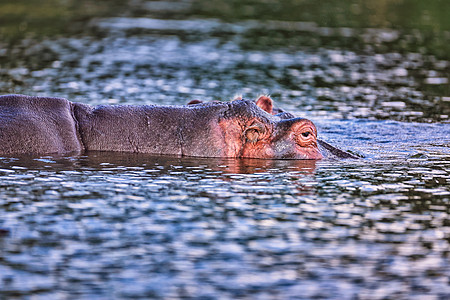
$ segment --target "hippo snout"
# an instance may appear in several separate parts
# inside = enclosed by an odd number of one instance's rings
[[[321,159],[324,157],[319,150],[317,142],[317,129],[313,122],[307,119],[301,118],[293,118],[284,120],[277,123],[273,141],[274,157],[284,159]]]

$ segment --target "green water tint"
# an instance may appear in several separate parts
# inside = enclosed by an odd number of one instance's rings
[[[230,22],[247,20],[272,21],[312,22],[320,27],[341,28],[388,28],[401,30],[407,32],[408,39],[386,45],[390,50],[407,51],[424,51],[447,60],[449,51],[448,44],[450,26],[449,3],[443,0],[429,1],[420,0],[408,1],[387,0],[383,1],[277,1],[203,1],[195,0],[187,2],[141,1],[94,1],[90,0],[72,1],[62,1],[54,0],[32,1],[16,1],[12,3],[0,3],[0,35],[4,39],[16,40],[31,34],[39,36],[50,36],[56,34],[68,34],[79,33],[90,20],[97,17],[109,17],[113,16],[175,18],[215,18]],[[343,44],[331,39],[322,41],[320,45]],[[343,43],[349,45],[353,45],[358,38],[355,37]],[[291,41],[282,44],[288,45]]]
[[[13,31],[38,31],[45,28],[53,28],[49,33],[60,31],[65,33],[69,28],[58,28],[58,25],[68,22],[85,20],[100,16],[113,16],[124,15],[138,17],[150,15],[149,9],[155,8],[152,13],[158,12],[166,17],[191,14],[195,16],[218,18],[231,22],[251,19],[258,20],[273,20],[314,22],[323,27],[378,28],[413,29],[440,31],[450,31],[450,22],[448,16],[449,2],[444,0],[428,1],[421,0],[401,1],[394,0],[374,1],[365,0],[361,1],[302,1],[293,0],[275,1],[226,1],[220,0],[206,1],[198,0],[179,2],[173,1],[103,1],[83,0],[77,1],[45,0],[41,1],[33,0],[19,0],[11,3],[0,2],[2,25],[8,25],[9,30],[2,29],[11,35],[18,34]],[[166,11],[165,7],[173,7]],[[182,9],[172,9],[178,6]]]
[[[3,41],[8,40],[12,42],[31,36],[34,37],[40,37],[79,33],[91,19],[95,17],[115,15],[125,4],[124,1],[99,1],[83,0],[79,1],[73,0],[64,1],[58,0],[44,0],[40,1],[34,0],[19,0],[15,1],[0,1],[0,36]]]
[[[449,3],[445,1],[424,1],[420,0],[406,1],[394,1],[390,0],[378,1],[363,0],[359,1],[350,0],[338,1],[303,1],[293,0],[271,1],[228,1],[214,0],[212,1],[193,1],[194,11],[201,15],[221,18],[231,21],[247,19],[268,20],[303,21],[314,22],[323,27],[382,28],[424,29],[442,31],[450,29],[450,23],[448,16]]]

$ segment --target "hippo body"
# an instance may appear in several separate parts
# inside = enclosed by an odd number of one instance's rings
[[[46,98],[30,97],[18,95],[9,95],[7,96],[0,96],[0,154],[7,154],[58,153],[77,152],[84,150],[74,116],[74,104],[62,98]]]
[[[182,106],[163,106],[145,105],[141,106],[121,105],[108,105],[92,106],[81,103],[76,103],[60,98],[34,97],[19,95],[0,96],[0,153],[5,155],[26,154],[79,153],[90,150],[101,151],[113,151],[188,156],[211,157],[233,157],[295,159],[319,159],[323,157],[317,142],[317,130],[312,122],[305,119],[274,115],[266,111],[253,101],[245,100],[237,100],[230,102],[216,102]]]
[[[183,106],[155,106],[151,105],[137,106],[125,105],[115,106],[105,105],[93,107],[85,104],[73,103],[75,120],[78,124],[78,128],[81,138],[81,142],[85,150],[131,152],[188,156],[225,157],[222,133],[216,125],[219,114],[227,109],[226,105],[211,105],[202,109],[191,107],[187,108]]]

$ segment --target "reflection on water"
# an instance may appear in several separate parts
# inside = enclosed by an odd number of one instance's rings
[[[279,299],[399,299],[449,299],[450,254],[450,161],[449,92],[448,19],[443,0],[438,8],[426,1],[282,1],[183,1],[181,5],[163,1],[136,1],[125,9],[122,1],[113,2],[121,7],[120,14],[106,13],[100,1],[48,1],[36,8],[35,1],[0,4],[0,18],[10,25],[0,30],[0,36],[8,37],[15,28],[22,32],[13,43],[0,42],[0,92],[59,96],[92,104],[184,104],[193,99],[229,99],[239,92],[249,99],[268,92],[281,107],[297,115],[311,118],[317,125],[321,139],[367,158],[355,160],[289,161],[214,159],[94,152],[68,156],[0,157],[0,298],[28,298],[125,299],[132,298]],[[33,26],[40,18],[48,19],[57,31],[61,16],[78,20],[74,24],[83,35],[39,39],[26,36],[27,29],[48,30],[47,25]],[[11,21],[12,12],[28,5],[27,18]],[[86,22],[78,22],[93,15],[100,17]]]
[[[158,156],[149,154],[131,153],[89,151],[82,155],[60,155],[38,156],[28,156],[0,157],[0,161],[5,168],[11,168],[21,170],[44,170],[48,168],[57,169],[64,171],[78,170],[85,167],[91,170],[96,170],[100,171],[113,168],[139,168],[150,168],[155,167],[162,171],[178,164],[182,164],[188,168],[199,168],[203,170],[208,170],[225,174],[251,174],[261,172],[275,171],[279,169],[289,169],[293,171],[302,172],[306,174],[313,174],[315,170],[317,161],[313,160],[278,160],[256,159],[209,158],[165,156]],[[1,170],[8,173],[6,169]]]
[[[5,234],[0,235],[0,250],[2,254],[0,290],[3,295],[54,295],[59,291],[75,296],[108,298],[149,297],[167,298],[194,297],[216,298],[218,294],[225,298],[248,297],[255,294],[259,297],[341,298],[373,298],[421,296],[431,293],[441,298],[447,297],[449,265],[450,161],[448,151],[433,157],[433,152],[410,158],[402,157],[402,150],[391,152],[386,158],[334,161],[290,161],[181,158],[118,153],[95,152],[80,156],[0,159],[0,227]]]

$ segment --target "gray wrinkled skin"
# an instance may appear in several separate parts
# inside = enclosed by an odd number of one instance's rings
[[[19,95],[0,96],[0,153],[5,154],[59,153],[78,152],[86,150],[111,151],[213,157],[223,156],[220,143],[222,138],[211,124],[217,121],[220,112],[226,110],[229,105],[223,104],[210,105],[201,109],[193,107],[173,106],[91,106],[80,103],[73,103],[61,98],[32,97]]]
[[[219,157],[223,156],[221,149],[222,136],[214,127],[221,112],[227,109],[227,105],[215,105],[202,109],[179,106],[104,106],[93,107],[83,104],[74,103],[74,113],[85,150],[112,151],[159,154],[190,156]]]

